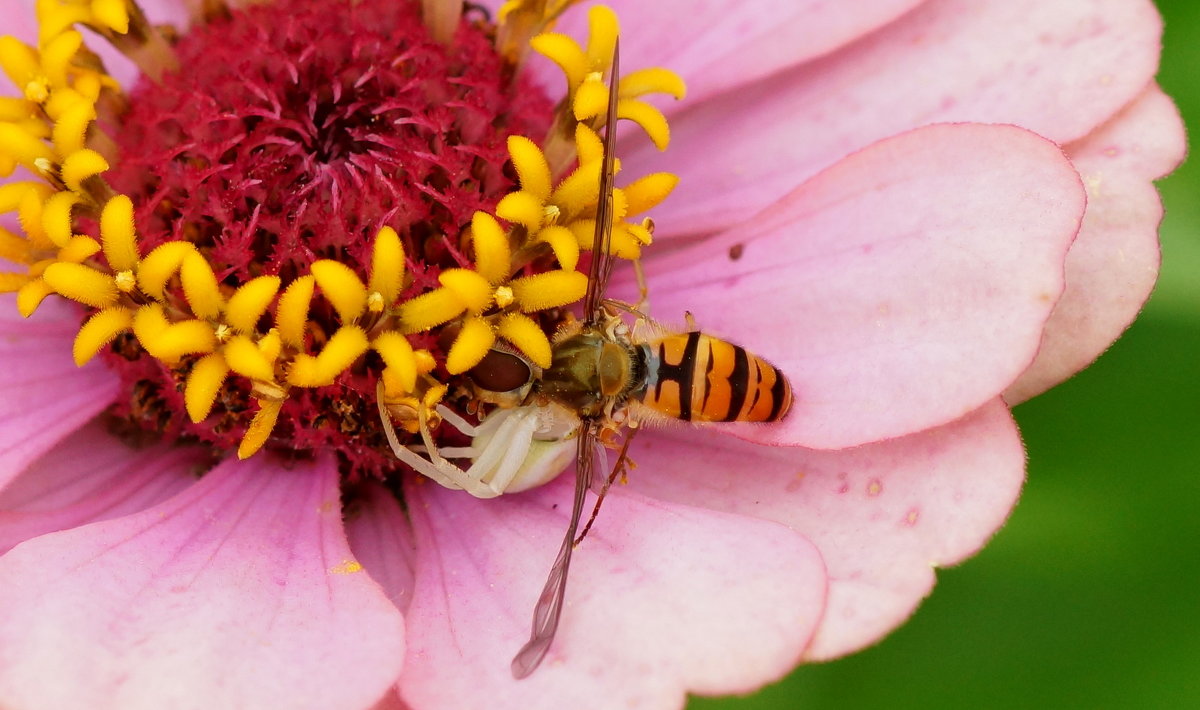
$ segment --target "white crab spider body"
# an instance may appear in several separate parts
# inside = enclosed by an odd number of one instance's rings
[[[397,458],[421,474],[448,488],[464,490],[481,499],[522,491],[547,483],[565,470],[573,460],[579,419],[558,404],[547,404],[495,409],[476,426],[471,424],[445,406],[436,408],[444,423],[473,438],[470,446],[439,448],[433,440],[422,411],[421,433],[427,458],[417,451],[400,444],[386,412],[381,412],[389,442]],[[451,458],[472,460],[471,466],[465,470],[452,462]]]

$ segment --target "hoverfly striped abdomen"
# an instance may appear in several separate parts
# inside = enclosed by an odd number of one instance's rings
[[[792,403],[791,388],[785,376],[773,365],[739,346],[709,335],[694,331],[656,338],[642,345],[646,358],[647,380],[642,403],[660,413],[680,420],[710,422],[733,421],[772,422],[784,417]]]

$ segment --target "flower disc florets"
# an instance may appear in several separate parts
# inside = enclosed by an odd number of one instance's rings
[[[618,21],[610,8],[593,6],[586,50],[569,37],[547,33],[562,8],[515,0],[499,11],[500,26],[455,1],[331,4],[320,0],[283,0],[232,10],[218,3],[185,34],[154,27],[135,3],[38,4],[38,45],[0,36],[0,67],[23,96],[4,105],[15,121],[0,121],[0,176],[20,166],[40,180],[0,184],[0,212],[16,212],[25,238],[0,231],[0,256],[27,268],[0,276],[0,291],[16,291],[18,312],[28,317],[53,293],[89,309],[71,348],[76,365],[101,356],[119,373],[123,388],[110,410],[124,430],[207,442],[218,457],[233,450],[244,459],[265,448],[305,456],[320,449],[335,450],[348,477],[396,470],[397,458],[441,481],[408,446],[482,436],[461,414],[477,415],[482,404],[516,407],[526,404],[537,372],[551,365],[550,333],[590,286],[579,266],[581,250],[593,249],[607,157],[597,130],[619,117],[634,121],[663,149],[669,136],[663,114],[639,98],[651,92],[682,96],[682,81],[664,69],[638,70],[618,81],[614,65]],[[611,191],[612,254],[634,260],[651,241],[653,222],[640,215],[667,197],[676,176],[655,172]],[[569,79],[568,96],[555,104],[518,78],[524,45],[550,57]],[[88,48],[76,24],[93,30],[138,64],[145,77],[129,97]],[[524,379],[493,392],[471,375],[495,350],[519,360]],[[580,110],[581,103],[610,105],[605,116]]]
[[[408,259],[411,294],[437,286],[440,271],[469,263],[460,238],[477,210],[490,211],[515,182],[505,171],[508,135],[543,136],[551,117],[549,100],[511,77],[486,36],[483,23],[462,26],[447,47],[431,39],[414,2],[334,4],[312,0],[289,0],[251,7],[190,30],[176,45],[181,70],[164,76],[161,84],[142,83],[130,98],[130,109],[115,136],[121,155],[106,176],[116,190],[132,197],[143,255],[168,240],[188,240],[200,250],[221,284],[232,289],[264,274],[279,276],[284,285],[309,272],[314,260],[337,259],[365,279],[371,272],[373,239],[383,225],[396,229]],[[282,448],[300,451],[333,446],[355,468],[395,467],[374,413],[375,378],[356,379],[351,371],[333,386],[294,391],[283,407],[271,440]],[[246,383],[221,392],[210,415],[197,425],[186,421],[177,368],[167,367],[128,342],[113,356],[132,396],[117,411],[158,431],[192,434],[221,447],[236,448],[249,421],[251,390]],[[333,308],[317,298],[310,313],[309,344],[318,348],[338,327]]]

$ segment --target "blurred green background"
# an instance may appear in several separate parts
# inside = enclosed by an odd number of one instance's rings
[[[1027,485],[1011,520],[979,555],[956,568],[939,571],[939,584],[910,621],[874,648],[830,664],[801,667],[788,678],[745,699],[693,699],[688,710],[975,708],[1200,708],[1200,352],[1200,159],[1194,158],[1160,185],[1167,212],[1162,230],[1163,268],[1157,289],[1138,321],[1096,364],[1075,378],[1015,410],[1030,456]],[[1200,0],[1157,0],[1166,24],[1160,82],[1179,104],[1194,141],[1200,129]]]

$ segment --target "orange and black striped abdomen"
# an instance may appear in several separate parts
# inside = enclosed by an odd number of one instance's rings
[[[790,387],[782,371],[739,346],[699,332],[689,332],[656,339],[644,345],[647,355],[647,386],[642,398],[644,404],[665,415],[688,421],[746,421],[767,422],[780,420],[787,412],[793,400]]]

